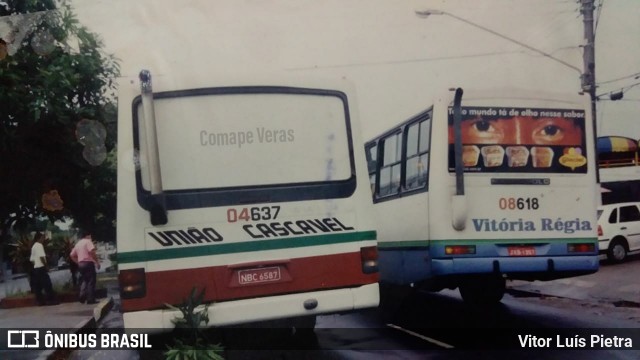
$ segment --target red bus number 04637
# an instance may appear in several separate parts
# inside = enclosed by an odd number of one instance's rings
[[[252,221],[269,220],[276,219],[278,215],[280,210],[280,206],[265,206],[263,207],[256,207],[236,209],[237,208],[231,208],[227,210],[227,222],[233,223],[239,221]]]

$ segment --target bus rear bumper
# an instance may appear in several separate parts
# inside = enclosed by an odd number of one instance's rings
[[[343,312],[379,306],[379,285],[375,283],[353,288],[339,289],[265,297],[213,303],[208,305],[209,327],[234,325],[286,318]],[[171,321],[177,317],[181,317],[181,312],[169,309],[128,312],[123,314],[125,328],[132,331],[139,330],[146,333],[158,333],[171,331],[175,326]],[[316,300],[318,305],[310,310],[305,309],[305,301]]]
[[[441,259],[433,259],[432,266],[432,271],[434,276],[444,275],[485,274],[489,273],[506,274],[509,278],[509,275],[513,274],[512,278],[523,278],[518,274],[527,274],[526,278],[539,279],[559,278],[581,274],[586,274],[596,272],[599,267],[599,259],[598,255],[586,255],[584,256],[533,257],[515,257],[473,258]]]

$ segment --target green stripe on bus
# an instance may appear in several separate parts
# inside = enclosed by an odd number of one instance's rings
[[[429,241],[427,240],[417,240],[415,241],[408,241],[386,242],[378,242],[378,248],[381,249],[393,247],[428,247],[429,245]]]
[[[310,236],[272,240],[266,240],[252,241],[237,243],[222,243],[203,246],[187,247],[141,251],[137,251],[118,253],[117,260],[120,263],[131,263],[172,259],[237,253],[284,249],[354,242],[366,240],[376,240],[376,231],[364,231],[359,232],[325,235]]]
[[[438,240],[418,240],[396,241],[379,241],[378,248],[382,250],[386,248],[399,248],[422,247],[427,247],[431,245],[435,246],[452,245],[471,245],[481,243],[510,244],[518,243],[527,244],[538,243],[559,242],[574,243],[597,242],[597,238],[538,238],[536,239],[460,239]]]

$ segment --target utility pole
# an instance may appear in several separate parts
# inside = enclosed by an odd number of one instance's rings
[[[582,87],[584,91],[589,93],[591,97],[593,114],[595,119],[596,84],[595,77],[595,43],[594,20],[594,12],[595,8],[594,4],[594,0],[581,0],[581,12],[583,17],[584,31],[584,35],[586,42],[584,46],[583,60],[584,66],[582,78]]]
[[[594,3],[595,0],[581,0],[581,13],[583,17],[584,35],[586,43],[583,48],[583,62],[584,66],[583,73],[581,77],[582,83],[582,89],[590,95],[593,127],[594,139],[594,143],[597,139],[596,100],[597,102],[595,72],[595,43],[594,20],[594,12],[595,8]],[[600,183],[599,171],[596,171],[596,180]],[[597,151],[596,153],[596,162],[597,164]]]

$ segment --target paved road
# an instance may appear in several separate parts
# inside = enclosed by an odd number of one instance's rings
[[[290,339],[289,345],[299,340],[306,350],[233,350],[226,353],[228,359],[266,359],[272,357],[283,359],[352,359],[393,358],[464,359],[469,357],[469,352],[452,351],[445,346],[457,346],[456,340],[441,329],[447,324],[456,324],[460,327],[468,327],[474,324],[480,334],[491,331],[491,327],[482,327],[477,324],[490,324],[494,327],[525,326],[539,326],[549,329],[564,327],[640,328],[640,308],[633,305],[640,302],[636,277],[640,272],[640,256],[622,264],[611,264],[603,262],[599,273],[586,276],[545,282],[512,282],[510,288],[520,290],[505,296],[502,306],[490,311],[474,311],[463,305],[457,292],[448,290],[434,295],[426,295],[422,298],[408,303],[402,317],[389,322],[382,322],[376,310],[352,314],[323,316],[319,318],[314,339]],[[588,353],[565,350],[545,353],[545,357],[537,357],[538,353],[522,350],[511,353],[494,352],[484,358],[558,359],[569,358],[594,359],[635,359],[640,357],[638,351],[601,351]],[[160,353],[140,353],[125,351],[107,351],[97,352],[75,352],[73,360],[142,359],[162,358]],[[111,329],[123,327],[117,304],[113,312],[103,322],[102,326]],[[426,331],[424,324],[432,323],[432,329]],[[530,296],[537,293],[542,296]],[[476,354],[474,358],[483,358]]]
[[[619,264],[613,264],[602,260],[599,271],[590,275],[544,282],[539,281],[531,282],[515,281],[510,284],[510,288],[524,290],[571,299],[601,302],[615,304],[625,302],[630,306],[636,305],[640,307],[640,282],[637,278],[640,274],[640,255],[633,255],[626,262]]]

